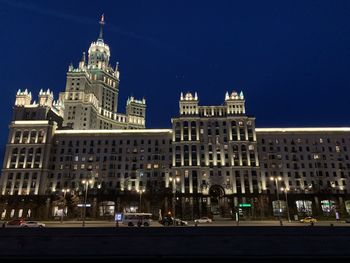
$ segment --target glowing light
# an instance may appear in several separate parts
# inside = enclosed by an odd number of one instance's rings
[[[168,129],[137,129],[133,130],[57,130],[56,129],[55,134],[103,134],[146,134],[165,133],[172,133],[172,130]]]
[[[333,132],[340,131],[344,132],[345,131],[350,132],[350,127],[309,127],[305,128],[255,128],[256,132],[299,132],[328,132],[326,131]]]

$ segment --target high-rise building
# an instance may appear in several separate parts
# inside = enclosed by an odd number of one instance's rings
[[[203,216],[215,216],[230,217],[236,212],[245,217],[258,219],[281,215],[309,215],[328,216],[337,211],[344,215],[350,214],[350,128],[255,128],[255,117],[247,114],[243,92],[226,93],[223,105],[200,106],[198,93],[181,93],[179,103],[179,114],[172,118],[172,129],[145,129],[145,99],[138,100],[131,96],[127,101],[126,114],[117,113],[119,86],[119,70],[110,66],[110,50],[103,38],[104,19],[102,17],[99,38],[90,45],[87,63],[85,53],[77,69],[70,65],[67,75],[66,91],[61,93],[57,102],[50,90],[39,92],[38,102],[32,101],[32,94],[26,91],[17,91],[0,180],[0,219],[22,216],[50,219],[65,212],[68,217],[79,217],[78,204],[83,198],[83,180],[92,179],[88,192],[88,202],[92,205],[87,210],[87,215],[94,218],[112,216],[117,212],[147,211],[157,215],[160,209],[163,213],[175,213],[179,217],[191,219]],[[140,205],[139,194],[142,189],[144,196]]]
[[[88,51],[88,59],[86,62],[86,55],[84,51],[77,69],[71,64],[68,69],[65,92],[61,92],[59,96],[60,100],[64,102],[64,126],[77,130],[102,129],[141,129],[145,128],[146,107],[146,102],[144,98],[140,100],[130,97],[127,102],[126,109],[126,114],[117,113],[120,75],[117,61],[115,67],[112,67],[110,61],[111,54],[109,46],[104,42],[103,35],[104,18],[102,17],[100,23],[100,32],[96,42],[92,42]]]

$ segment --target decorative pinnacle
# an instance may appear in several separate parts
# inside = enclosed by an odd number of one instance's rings
[[[104,13],[103,15],[102,13],[101,18],[99,22],[100,26],[100,31],[98,39],[99,40],[103,41],[103,27],[105,24],[104,17]]]
[[[81,61],[85,63],[86,59],[85,60],[86,55],[85,52],[83,52]]]

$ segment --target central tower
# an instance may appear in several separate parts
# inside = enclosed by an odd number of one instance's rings
[[[99,36],[96,42],[92,42],[89,48],[88,53],[88,63],[87,67],[92,75],[92,82],[94,85],[94,89],[93,91],[99,101],[99,105],[102,109],[113,112],[117,112],[118,105],[119,85],[119,81],[118,62],[115,69],[112,68],[109,63],[110,57],[110,50],[109,46],[105,43],[103,39],[104,15],[102,15],[100,22],[100,31]]]
[[[145,111],[146,105],[144,99],[136,100],[131,111],[129,105],[127,105],[128,109],[126,114],[118,114],[119,78],[118,61],[113,69],[110,63],[110,57],[111,55],[109,46],[104,42],[103,33],[105,22],[103,14],[99,22],[100,26],[100,31],[97,40],[91,43],[88,52],[88,59],[86,64],[86,55],[84,51],[77,69],[71,64],[68,69],[66,85],[66,91],[60,94],[60,98],[65,104],[64,125],[74,129],[136,129],[145,128]],[[142,111],[139,110],[135,111],[134,109],[142,108]]]

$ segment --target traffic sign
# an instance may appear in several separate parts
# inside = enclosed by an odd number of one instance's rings
[[[251,204],[247,203],[241,203],[240,202],[239,207],[251,207]]]
[[[115,216],[115,221],[122,221],[122,213],[116,213]]]

